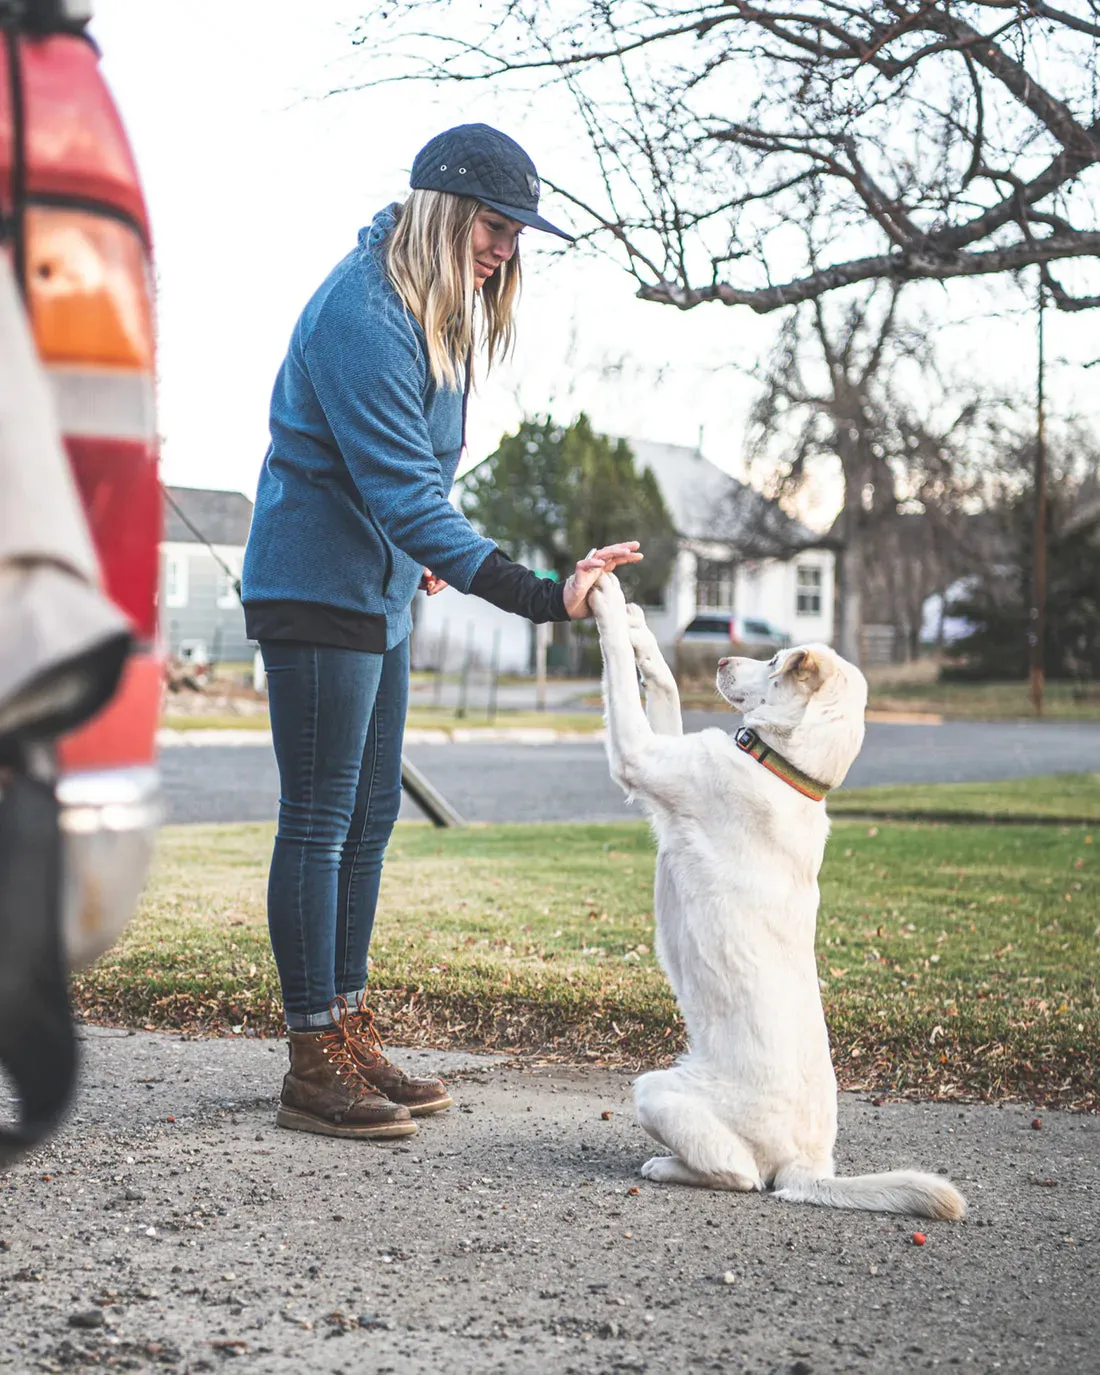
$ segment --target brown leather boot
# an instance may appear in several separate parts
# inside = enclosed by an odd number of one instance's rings
[[[386,1056],[370,1010],[361,1007],[358,1011],[348,1011],[349,1047],[361,1078],[392,1102],[404,1105],[413,1116],[426,1115],[441,1111],[453,1105],[453,1100],[441,1079],[434,1076],[411,1076],[390,1062]]]
[[[288,1031],[290,1070],[285,1076],[276,1122],[281,1127],[333,1136],[366,1139],[406,1136],[418,1130],[407,1108],[392,1101],[362,1078],[350,1050],[351,1043],[346,1018],[332,1028],[319,1031]]]

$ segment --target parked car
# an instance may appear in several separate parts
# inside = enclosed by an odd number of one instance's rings
[[[792,638],[764,618],[748,616],[734,616],[731,625],[731,638],[738,652],[749,657],[769,657],[778,650],[790,646]]]
[[[159,811],[155,742],[163,679],[156,610],[162,513],[156,416],[153,284],[149,222],[140,182],[116,106],[100,72],[98,49],[84,30],[91,13],[87,0],[21,0],[0,35],[0,251],[9,251],[39,355],[51,385],[63,439],[101,566],[106,592],[132,623],[133,647],[116,693],[103,710],[58,743],[58,782],[65,891],[65,946],[72,968],[88,964],[112,943],[132,913],[146,877]]]
[[[680,634],[677,640],[695,643],[711,643],[729,648],[733,640],[733,619],[731,615],[718,613],[702,613],[695,616]]]
[[[764,618],[717,612],[704,612],[695,616],[678,638],[678,645],[696,646],[714,645],[719,657],[726,654],[755,658],[770,658],[777,650],[790,646],[791,638]]]

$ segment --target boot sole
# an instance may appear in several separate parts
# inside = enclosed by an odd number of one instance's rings
[[[412,1116],[421,1116],[428,1115],[445,1110],[455,1104],[453,1099],[449,1094],[427,1103],[415,1105],[407,1104],[405,1105]]]
[[[369,1126],[334,1124],[308,1114],[280,1106],[276,1115],[276,1125],[283,1128],[336,1137],[358,1139],[381,1139],[407,1136],[415,1133],[418,1129],[414,1121],[398,1121]]]

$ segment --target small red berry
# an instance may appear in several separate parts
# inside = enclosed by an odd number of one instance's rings
[[[1035,1117],[1030,1124],[1032,1129],[1037,1130],[1041,1129],[1042,1125],[1042,1119],[1039,1117]]]
[[[926,1234],[919,1232],[914,1232],[912,1235],[912,1240],[915,1245],[919,1246],[923,1246],[927,1239]]]

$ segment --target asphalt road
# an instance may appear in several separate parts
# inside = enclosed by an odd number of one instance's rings
[[[635,815],[608,776],[603,743],[582,738],[542,745],[495,742],[409,746],[407,754],[461,814],[473,821],[607,821]],[[849,776],[849,785],[995,780],[1061,772],[1100,771],[1100,724],[956,722],[938,726],[870,723],[863,750]],[[175,746],[162,751],[161,762],[170,822],[224,822],[274,819],[277,811],[278,778],[269,742],[238,746]],[[730,729],[739,718],[687,712],[685,719],[688,730],[717,724]],[[408,819],[420,818],[419,810],[407,798],[401,815]]]
[[[651,1184],[637,1170],[654,1148],[635,1123],[626,1076],[593,1069],[521,1068],[429,1052],[395,1058],[452,1073],[457,1104],[398,1145],[355,1143],[278,1130],[272,1122],[286,1048],[260,1040],[182,1041],[175,1037],[88,1028],[82,1093],[62,1135],[4,1177],[0,1191],[0,1370],[212,1372],[230,1367],[254,1375],[329,1373],[568,1375],[712,1371],[730,1375],[902,1375],[931,1369],[1059,1375],[1097,1371],[1100,1346],[1100,1119],[1045,1112],[1038,1132],[1026,1106],[872,1104],[854,1095],[841,1096],[837,1166],[843,1174],[912,1164],[947,1171],[969,1199],[970,1216],[955,1224],[784,1205],[767,1196],[746,1197]]]

